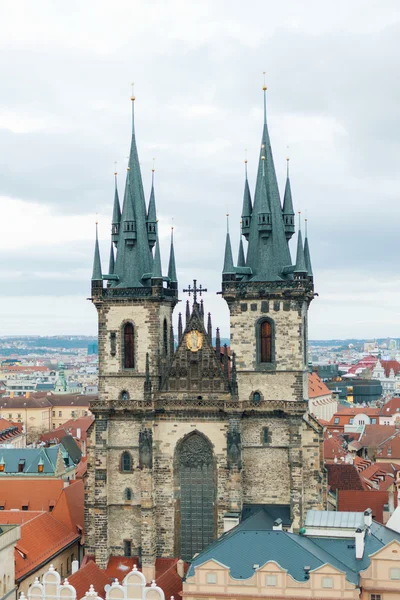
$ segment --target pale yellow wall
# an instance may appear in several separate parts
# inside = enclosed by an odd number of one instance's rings
[[[23,592],[27,595],[29,587],[34,581],[37,576],[40,579],[49,569],[51,563],[62,577],[62,579],[71,574],[71,560],[72,554],[75,561],[79,555],[79,546],[78,542],[58,555],[48,560],[45,565],[40,567],[18,584],[18,593]],[[67,559],[69,559],[69,570],[67,573]]]
[[[390,569],[395,568],[400,569],[400,543],[395,540],[372,556],[370,565],[366,570],[361,572],[361,584],[363,591],[361,598],[363,600],[370,600],[370,594],[373,593],[381,594],[383,600],[392,600],[400,598],[400,580],[391,579],[390,574]]]
[[[86,407],[74,406],[69,405],[67,406],[59,406],[51,408],[52,420],[52,429],[58,428],[68,421],[74,419],[92,414],[87,406]]]
[[[28,433],[33,430],[43,432],[51,429],[51,407],[29,408],[19,408],[15,409],[6,407],[0,410],[0,415],[4,418],[8,420],[24,424]]]
[[[270,562],[255,571],[254,575],[248,579],[243,580],[231,578],[228,568],[213,561],[209,561],[195,569],[195,575],[183,581],[183,592],[186,598],[194,600],[201,595],[203,600],[213,600],[220,596],[234,600],[252,600],[256,598],[290,598],[309,599],[314,598],[331,600],[339,598],[346,600],[359,600],[359,590],[346,580],[345,574],[340,572],[329,565],[325,565],[310,574],[310,580],[303,582],[299,582],[293,579],[287,572],[274,562]],[[207,583],[207,577],[208,573],[215,573],[217,577],[217,583],[211,584]],[[322,580],[326,577],[332,579],[333,587],[329,588],[322,587]],[[267,587],[267,576],[276,577],[276,585]]]

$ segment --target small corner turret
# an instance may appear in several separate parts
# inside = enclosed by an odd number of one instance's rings
[[[293,235],[295,231],[294,214],[292,198],[290,182],[289,175],[289,158],[287,158],[287,174],[285,187],[283,207],[282,214],[284,223],[286,239],[289,241]]]

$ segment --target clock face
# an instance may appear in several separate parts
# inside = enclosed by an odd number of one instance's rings
[[[196,330],[192,330],[186,334],[186,340],[187,348],[192,352],[196,352],[202,348],[203,342],[203,334],[200,332]]]

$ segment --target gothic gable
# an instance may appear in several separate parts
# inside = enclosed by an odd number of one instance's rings
[[[216,355],[212,342],[204,327],[203,319],[200,313],[198,304],[194,302],[192,313],[184,331],[178,347],[162,383],[162,391],[191,392],[201,393],[224,392],[229,392],[229,385],[221,366],[220,357]]]

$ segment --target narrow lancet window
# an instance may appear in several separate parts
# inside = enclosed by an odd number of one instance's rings
[[[132,323],[126,323],[124,327],[124,368],[134,368],[135,364],[134,341],[134,327]]]
[[[270,322],[264,321],[261,325],[260,332],[261,338],[260,342],[261,352],[261,363],[268,363],[272,362],[272,326]]]

